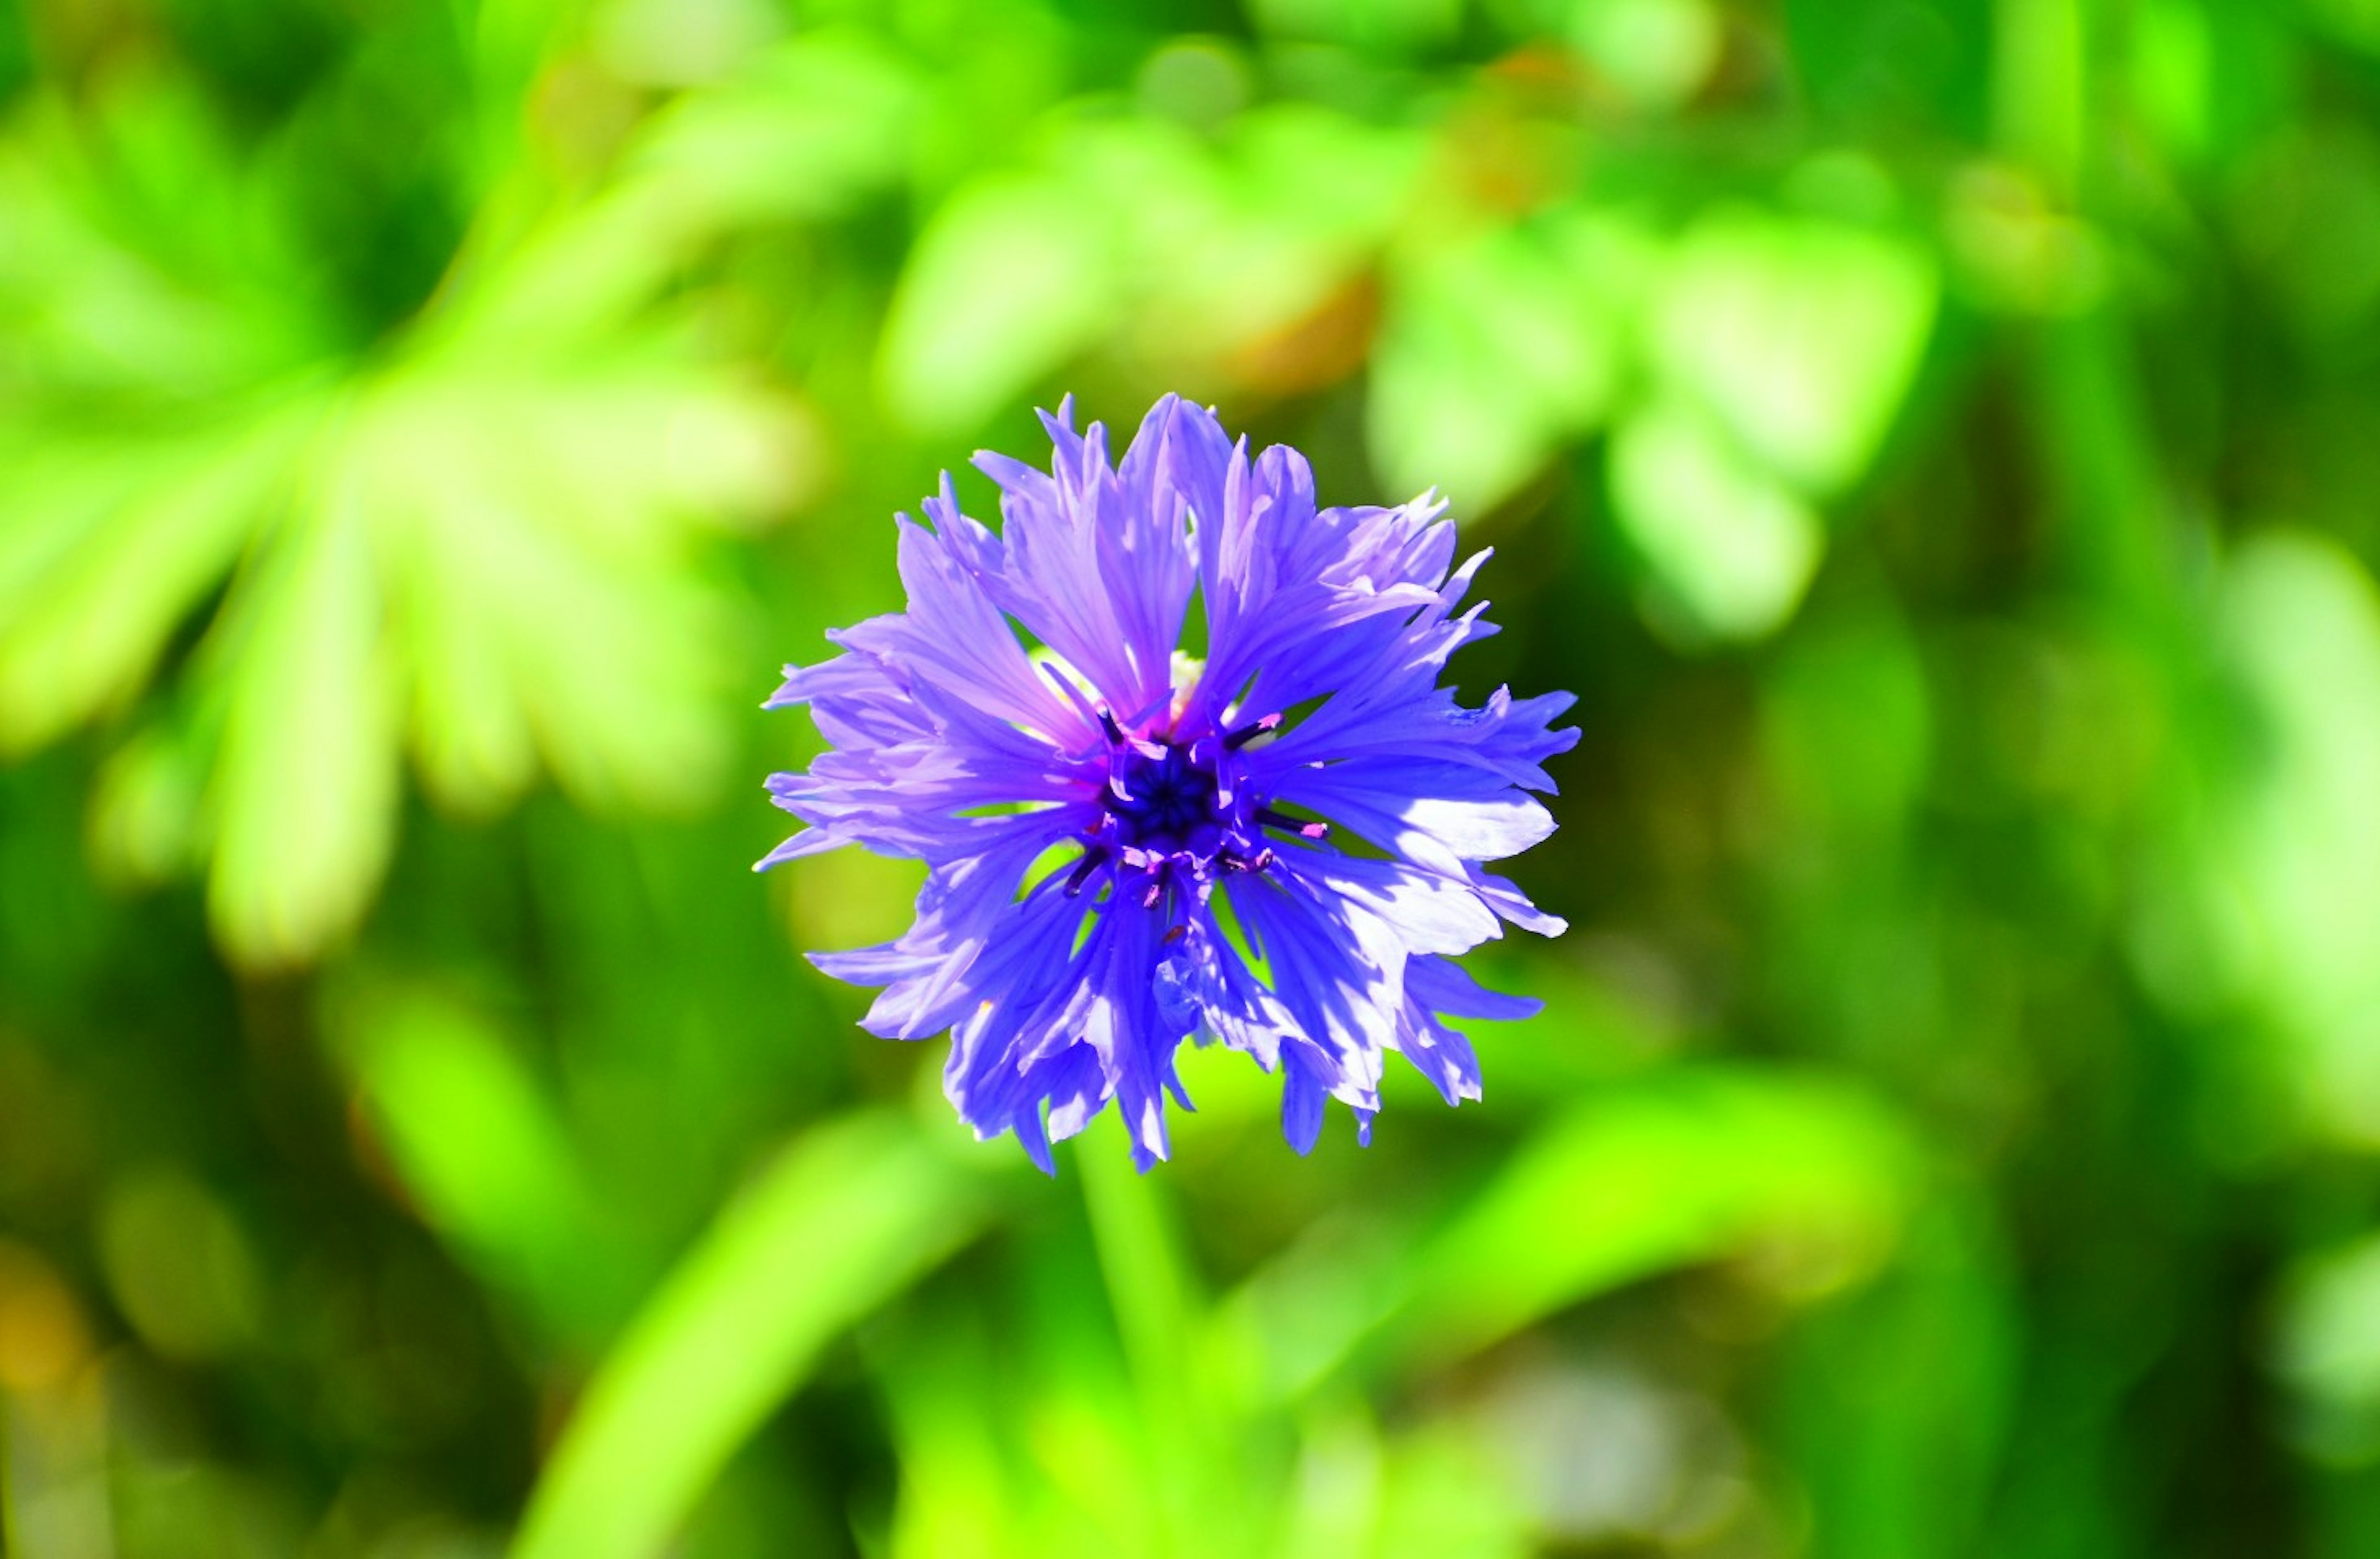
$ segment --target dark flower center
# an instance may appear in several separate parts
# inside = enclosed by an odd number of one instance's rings
[[[1205,854],[1216,848],[1223,820],[1217,815],[1217,780],[1210,767],[1194,760],[1187,749],[1171,743],[1133,743],[1119,746],[1111,755],[1109,784],[1101,800],[1117,825],[1117,839],[1123,846],[1165,855],[1186,850]]]
[[[1160,905],[1169,885],[1204,895],[1219,872],[1266,872],[1277,858],[1261,829],[1281,828],[1316,841],[1328,836],[1328,824],[1293,817],[1222,793],[1215,767],[1216,758],[1279,728],[1280,717],[1273,714],[1216,738],[1187,744],[1166,738],[1130,735],[1109,710],[1097,714],[1108,740],[1107,774],[1099,797],[1105,816],[1087,831],[1090,836],[1064,887],[1069,896],[1082,892],[1097,874],[1108,872],[1118,892],[1134,894],[1146,908]]]

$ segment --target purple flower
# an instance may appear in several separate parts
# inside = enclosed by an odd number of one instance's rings
[[[1168,1154],[1165,1094],[1188,1108],[1173,1063],[1184,1038],[1215,1039],[1283,1076],[1283,1130],[1301,1154],[1313,1145],[1329,1097],[1349,1105],[1366,1141],[1387,1051],[1401,1052],[1451,1104],[1480,1094],[1475,1052],[1440,1017],[1524,1018],[1538,1003],[1485,990],[1451,960],[1514,924],[1550,937],[1564,925],[1480,864],[1524,852],[1555,827],[1528,792],[1554,790],[1541,765],[1578,738],[1549,724],[1572,702],[1566,693],[1463,708],[1438,679],[1453,650],[1496,630],[1462,601],[1485,552],[1451,570],[1455,530],[1434,496],[1394,508],[1317,508],[1308,463],[1279,445],[1250,461],[1209,413],[1169,396],[1152,408],[1118,467],[1110,465],[1101,425],[1075,433],[1069,402],[1044,422],[1055,447],[1050,474],[990,453],[976,462],[1002,489],[1001,535],[961,514],[947,475],[923,526],[899,516],[898,561],[909,608],[828,635],[844,653],[787,675],[768,707],[807,703],[831,747],[804,773],[771,777],[774,803],[808,824],[758,866],[850,845],[929,864],[912,927],[893,943],[812,958],[833,977],[882,989],[863,1022],[875,1034],[915,1040],[950,1030],[947,1095],[981,1140],[1012,1130],[1037,1164],[1115,1100],[1143,1169]],[[1180,647],[1195,611],[1203,622],[1203,662]]]

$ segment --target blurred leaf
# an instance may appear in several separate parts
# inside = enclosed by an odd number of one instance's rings
[[[524,234],[505,236],[501,254],[470,257],[470,282],[419,322],[417,354],[518,360],[521,357],[548,359],[575,351],[602,351],[636,324],[638,316],[687,261],[697,240],[707,232],[706,213],[651,184],[632,183],[613,188]]]
[[[1522,1559],[1541,1550],[1533,1544],[1519,1495],[1510,1485],[1510,1470],[1491,1447],[1452,1428],[1430,1425],[1395,1447],[1384,1474],[1375,1552],[1382,1559]]]
[[[1936,307],[1937,280],[1927,254],[1898,236],[1828,222],[1727,208],[1703,218],[1680,240],[1662,280],[1651,333],[1654,369],[1666,385],[1709,414],[1745,452],[1815,497],[1836,492],[1860,475],[1872,460],[1906,393],[1925,348]]]
[[[191,731],[160,724],[137,734],[113,754],[101,770],[90,805],[86,829],[94,864],[103,876],[129,886],[152,887],[178,876],[200,863],[205,760]]]
[[[1730,1255],[1758,1254],[1776,1285],[1796,1294],[1823,1293],[1874,1271],[1898,1237],[1924,1157],[1888,1106],[1852,1085],[1790,1074],[1712,1069],[1666,1071],[1641,1082],[1609,1086],[1536,1129],[1501,1171],[1465,1197],[1435,1232],[1323,1226],[1257,1275],[1219,1311],[1207,1356],[1243,1376],[1220,1382],[1257,1400],[1297,1400],[1356,1357],[1409,1368],[1456,1360],[1560,1309],[1661,1271]]]
[[[1470,514],[1490,509],[1538,471],[1559,448],[1597,423],[1608,409],[1621,369],[1621,313],[1613,306],[1614,280],[1593,268],[1598,257],[1609,271],[1629,248],[1622,231],[1590,248],[1594,234],[1565,248],[1525,228],[1488,228],[1412,255],[1397,272],[1387,320],[1372,365],[1367,424],[1373,458],[1391,491],[1402,495],[1437,485]]]
[[[1115,212],[1128,296],[1126,349],[1177,384],[1239,381],[1259,395],[1309,391],[1355,374],[1370,344],[1374,308],[1369,271],[1409,205],[1425,165],[1426,145],[1415,134],[1307,104],[1280,103],[1244,114],[1213,146],[1176,124],[1132,120],[1067,128],[1064,169],[1095,209]]]
[[[1996,141],[2011,155],[2028,163],[2058,191],[2071,193],[2082,170],[2090,85],[2086,52],[2087,21],[2083,11],[2064,0],[2000,0],[1993,8],[1993,42],[2002,63],[1992,74],[1992,117]]]
[[[2380,54],[2380,4],[2373,0],[2310,0],[2302,9],[2324,29],[2342,40],[2373,54]]]
[[[762,0],[615,0],[597,7],[592,22],[594,47],[607,72],[623,80],[651,87],[680,88],[709,85],[723,79],[784,30],[784,19]]]
[[[1424,166],[1426,145],[1414,134],[1307,104],[1281,103],[1242,115],[1213,151],[1184,130],[1146,125],[1109,127],[1087,142],[1088,171],[1099,196],[1123,214],[1140,286],[1156,306],[1158,318],[1141,324],[1157,334],[1203,332],[1235,344],[1282,328],[1314,310],[1371,261],[1404,215]]]
[[[19,393],[124,409],[145,401],[183,412],[203,394],[242,392],[298,369],[322,350],[321,298],[265,177],[241,163],[228,136],[188,84],[169,73],[131,70],[94,93],[79,117],[56,101],[18,119],[0,141],[0,407]]]
[[[1104,1120],[1075,1155],[1110,1303],[1132,1372],[1153,1467],[1148,1491],[1177,1552],[1194,1552],[1209,1544],[1242,1549],[1251,1543],[1245,1486],[1233,1453],[1238,1439],[1205,1369],[1184,1370],[1184,1342],[1206,1332],[1206,1315],[1186,1242],[1162,1182],[1134,1170],[1121,1122]]]
[[[660,1552],[728,1456],[800,1383],[820,1349],[845,1327],[920,1276],[972,1235],[983,1211],[977,1192],[961,1173],[895,1118],[861,1116],[811,1130],[731,1206],[649,1301],[589,1384],[550,1457],[512,1553],[519,1559],[640,1559]]]
[[[492,1024],[455,1001],[422,992],[352,993],[340,1012],[336,1036],[370,1123],[421,1215],[493,1287],[525,1307],[542,1333],[584,1348],[600,1340],[616,1320],[624,1299],[616,1246],[566,1131],[543,1087]]]
[[[1990,1545],[1984,1528],[2021,1382],[2020,1316],[1987,1217],[1970,1188],[1958,1185],[1915,1208],[1897,1261],[1878,1281],[1821,1306],[1784,1344],[1779,1398],[1785,1416],[1779,1442],[1814,1508],[1813,1553],[1852,1559],[1966,1555]]]
[[[309,399],[225,433],[141,452],[155,463],[117,502],[81,513],[71,538],[51,540],[46,561],[12,591],[0,584],[0,752],[33,748],[126,701],[146,679],[167,640],[201,596],[219,582],[247,542],[259,516],[288,502],[285,483],[300,450],[320,424],[321,406]],[[125,452],[68,446],[74,461],[122,459]],[[19,482],[41,477],[20,466]]]
[[[1255,0],[1252,9],[1260,28],[1290,38],[1315,39],[1390,50],[1407,50],[1446,41],[1458,31],[1462,18],[1461,0]]]
[[[1798,821],[1856,841],[1862,854],[1891,851],[1894,836],[1922,795],[1932,751],[1933,710],[1924,670],[1902,625],[1879,612],[1868,621],[1837,619],[1823,626],[1806,623],[1797,630],[1763,688],[1763,728],[1774,778]]]
[[[123,1178],[110,1191],[98,1227],[101,1258],[118,1305],[145,1340],[169,1359],[200,1361],[213,1360],[251,1340],[260,1323],[260,1283],[251,1251],[237,1218],[208,1188],[176,1170],[153,1166]]]
[[[1191,1328],[1198,1307],[1180,1235],[1165,1192],[1143,1175],[1126,1168],[1127,1159],[1100,1149],[1115,1146],[1103,1124],[1101,1131],[1076,1156],[1099,1256],[1119,1331],[1143,1390],[1166,1399],[1176,1396],[1179,1339]]]
[[[1774,632],[1797,607],[1826,548],[1823,523],[1800,497],[1735,449],[1725,432],[1688,407],[1672,402],[1634,412],[1617,429],[1608,459],[1614,518],[1647,574],[1655,622],[1683,638],[1751,639]]]
[[[398,790],[394,675],[381,637],[383,603],[372,573],[361,516],[332,509],[295,518],[237,589],[207,648],[208,669],[220,678],[228,707],[208,799],[215,840],[208,903],[216,935],[236,961],[268,970],[308,961],[356,925],[370,900],[393,848]]]
[[[0,1335],[6,1335],[6,1347],[0,1347],[0,1384],[22,1398],[54,1392],[88,1366],[92,1351],[91,1325],[72,1289],[51,1264],[37,1252],[15,1239],[0,1237]]]
[[[1560,1307],[1661,1270],[1761,1245],[1786,1288],[1819,1292],[1876,1269],[1897,1239],[1923,1157],[1889,1107],[1857,1088],[1811,1078],[1715,1070],[1679,1074],[1587,1102],[1540,1130],[1494,1180],[1468,1201],[1418,1255],[1412,1295],[1392,1331],[1402,1348],[1432,1360],[1461,1357]]]
[[[718,87],[682,98],[659,118],[627,160],[631,178],[666,188],[668,199],[699,210],[711,225],[818,219],[836,214],[869,191],[889,187],[906,168],[909,127],[920,89],[909,66],[863,32],[811,31],[777,44]]]
[[[302,312],[306,290],[246,255],[243,176],[214,142],[131,97],[94,128],[59,121],[48,145],[103,142],[77,184],[0,143],[0,234],[18,229],[36,261],[19,272],[0,256],[0,318],[22,318],[28,419],[0,428],[0,497],[23,521],[0,535],[0,749],[23,750],[125,708],[153,673],[184,676],[187,731],[152,717],[112,777],[92,832],[136,879],[211,853],[210,907],[225,949],[255,969],[307,962],[351,928],[371,898],[394,840],[399,741],[409,740],[436,797],[461,812],[485,813],[516,798],[541,764],[588,804],[678,806],[718,777],[730,598],[693,565],[702,531],[773,512],[796,497],[813,464],[808,421],[784,396],[710,363],[651,305],[693,236],[714,230],[717,212],[660,224],[673,208],[624,185],[563,210],[502,251],[475,245],[437,308],[385,347],[372,366],[331,362],[294,373],[285,315]],[[111,348],[88,333],[131,310],[142,350],[188,336],[189,350],[157,378],[108,369]],[[188,667],[157,666],[163,651],[237,564],[235,586]],[[188,181],[210,223],[197,237],[149,218],[157,184]],[[183,396],[180,409],[91,421],[89,396]],[[541,50],[549,18],[513,7],[514,44]],[[206,796],[196,819],[183,799],[195,771]]]
[[[2380,1237],[2366,1236],[2324,1251],[2298,1263],[2286,1284],[2277,1319],[2274,1352],[2278,1372],[2295,1396],[2295,1435],[2320,1457],[2335,1465],[2356,1466],[2380,1462]]]
[[[692,535],[722,513],[752,512],[787,490],[786,450],[802,426],[776,401],[669,362],[588,365],[550,374],[493,369],[467,359],[393,378],[361,404],[326,476],[371,525],[413,704],[410,734],[435,795],[468,813],[508,803],[528,779],[534,752],[582,802],[678,806],[716,781],[722,755],[717,700],[726,606],[686,568]]]
[[[1789,0],[1781,8],[1782,42],[1791,54],[1801,111],[1878,151],[1902,152],[1916,139],[1974,145],[1986,134],[1986,103],[1998,71],[1985,65],[1993,55],[1998,0],[1935,0],[1920,8],[1893,0]]]
[[[483,0],[458,15],[469,52],[480,166],[473,170],[483,186],[493,187],[522,171],[520,141],[528,103],[537,88],[544,66],[579,37],[589,7],[584,0]]]
[[[1002,1413],[988,1410],[1008,1400],[981,1389],[996,1372],[994,1361],[980,1340],[963,1332],[958,1337],[939,1335],[912,1342],[885,1378],[902,1477],[890,1544],[892,1559],[1002,1559],[1022,1546],[1016,1530],[1017,1499],[1005,1466]],[[1045,1526],[1038,1534],[1045,1545],[1050,1536]]]
[[[878,369],[887,403],[900,418],[924,433],[947,434],[976,424],[1094,342],[1108,326],[1118,305],[1111,215],[1063,181],[1046,175],[1013,173],[992,175],[950,197],[921,232],[905,268],[885,329]]]
[[[2274,532],[2242,546],[2227,571],[2220,613],[2221,650],[2253,714],[2245,763],[2233,777],[2197,889],[2216,963],[2194,972],[2194,983],[2250,1006],[2275,1023],[2305,1070],[2287,1069],[2309,1117],[2356,1142],[2380,1144],[2380,912],[2370,888],[2380,876],[2380,816],[2373,809],[2374,777],[2380,774],[2380,594],[2357,559],[2331,541],[2306,535]]]
[[[2155,125],[2168,146],[2186,156],[2204,152],[2213,133],[2214,33],[2205,9],[2192,0],[2151,0],[2137,15],[2131,73],[2133,91],[2149,120]]]
[[[1725,18],[1708,0],[1569,0],[1566,30],[1572,42],[1631,100],[1655,109],[1674,109],[1692,96],[1718,64],[1725,44]]]
[[[1215,144],[1170,121],[1062,111],[1045,124],[1049,145],[1032,170],[987,175],[946,200],[908,255],[877,365],[888,405],[909,426],[929,433],[967,428],[1103,341],[1115,355],[1140,357],[1175,384],[1237,378],[1260,390],[1309,389],[1352,375],[1361,365],[1371,324],[1365,272],[1401,219],[1425,165],[1426,141],[1412,133],[1307,104],[1276,104],[1245,115]]]
[[[483,232],[463,268],[470,282],[422,324],[440,346],[456,343],[508,364],[512,354],[611,346],[706,245],[755,224],[829,218],[870,190],[887,187],[902,168],[916,86],[896,58],[856,36],[822,33],[787,40],[712,89],[684,94],[631,139],[614,180],[591,199],[522,233]]]
[[[1261,104],[1238,116],[1229,127],[1228,181],[1237,199],[1266,220],[1293,227],[1349,256],[1361,255],[1390,234],[1415,199],[1428,170],[1428,138],[1406,127],[1336,111],[1310,103],[1286,101]]]
[[[2287,307],[2306,350],[2324,355],[2354,339],[2380,308],[2380,141],[2367,123],[2344,123],[2336,127],[2301,127],[2277,134],[2258,150],[2257,197],[2241,207],[2243,248],[2268,275],[2271,296]]]
[[[1326,1403],[1308,1412],[1301,1424],[1299,1460],[1283,1518],[1283,1534],[1272,1551],[1286,1559],[1307,1553],[1359,1554],[1373,1552],[1380,1525],[1381,1505],[1392,1492],[1385,1485],[1390,1472],[1378,1426],[1360,1404]]]
[[[1163,353],[1193,360],[1293,320],[1320,303],[1345,269],[1337,248],[1309,227],[1254,209],[1246,187],[1251,173],[1240,159],[1220,155],[1184,126],[1137,117],[1099,124],[1058,115],[1053,125],[1059,139],[1050,167],[1087,211],[1099,212],[1108,224],[1111,289],[1123,303],[1118,320],[1136,344],[1146,341]]]

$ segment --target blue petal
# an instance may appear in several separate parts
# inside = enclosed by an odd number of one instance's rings
[[[1053,736],[1078,730],[1078,719],[1032,668],[1012,629],[953,542],[903,517],[898,520],[900,574],[910,602],[907,612],[872,619],[831,637],[844,646],[901,665],[915,681],[929,681],[965,699],[985,712]]]
[[[1477,1056],[1444,1017],[1520,1017],[1535,1004],[1483,990],[1448,959],[1516,924],[1551,935],[1562,925],[1482,864],[1525,851],[1551,831],[1545,763],[1579,736],[1556,725],[1568,695],[1515,700],[1502,688],[1473,709],[1440,684],[1450,656],[1495,630],[1468,597],[1484,552],[1453,568],[1454,530],[1433,495],[1390,508],[1318,508],[1309,465],[1295,451],[1234,445],[1210,412],[1167,396],[1153,406],[1116,465],[1099,424],[1075,433],[1071,400],[1045,420],[1053,449],[1048,473],[994,454],[977,457],[1002,489],[1002,534],[962,514],[948,477],[924,508],[932,528],[900,520],[897,539],[907,609],[829,636],[844,652],[814,667],[788,667],[768,707],[807,705],[830,748],[803,773],[771,776],[771,800],[808,825],[759,864],[853,844],[929,864],[910,929],[880,947],[816,956],[828,973],[881,989],[864,1023],[888,1038],[951,1032],[945,1090],[978,1137],[1013,1133],[1036,1165],[1113,1102],[1143,1169],[1166,1156],[1168,1101],[1188,1107],[1174,1064],[1182,1040],[1200,1029],[1283,1076],[1283,1130],[1301,1153],[1313,1145],[1330,1097],[1347,1103],[1367,1142],[1387,1052],[1402,1053],[1449,1102],[1479,1096]],[[1119,726],[1151,756],[1160,740],[1204,773],[1214,811],[1182,856],[1135,855],[1109,799]],[[1062,839],[1098,848],[1087,875],[1018,891],[1032,858]],[[1307,808],[1389,853],[1377,860],[1291,834],[1274,805]],[[1195,686],[1173,686],[1173,656],[1193,595],[1204,600],[1208,665]],[[1243,748],[1258,717],[1304,708],[1288,728]],[[1247,952],[1223,933],[1224,907],[1236,912]],[[1017,625],[1049,652],[1027,656]]]
[[[986,586],[1005,610],[1099,689],[1105,701],[1122,711],[1160,707],[1169,695],[1172,659],[1194,583],[1184,506],[1163,479],[1160,452],[1173,417],[1170,400],[1150,412],[1120,474],[1107,464],[1104,428],[1096,423],[1079,439],[1073,433],[1067,411],[1047,420],[1057,451],[1049,477],[998,457],[978,457],[978,465],[1003,487],[1004,560],[997,574],[986,575]]]
[[[1312,1076],[1303,1062],[1293,1060],[1285,1067],[1282,1108],[1283,1135],[1293,1149],[1302,1155],[1309,1153],[1318,1140],[1328,1094],[1322,1084]]]
[[[1491,991],[1480,985],[1465,969],[1447,958],[1432,956],[1413,959],[1406,968],[1406,986],[1408,993],[1426,1011],[1492,1021],[1518,1021],[1536,1016],[1544,1007],[1540,999]]]

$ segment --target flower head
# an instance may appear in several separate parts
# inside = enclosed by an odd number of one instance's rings
[[[909,607],[828,635],[844,653],[787,675],[768,707],[808,704],[832,751],[768,782],[776,804],[808,824],[759,865],[850,845],[929,864],[912,928],[891,944],[812,957],[832,976],[882,989],[863,1022],[887,1038],[952,1033],[946,1092],[980,1139],[1012,1130],[1038,1164],[1114,1100],[1143,1168],[1167,1154],[1166,1094],[1188,1108],[1173,1061],[1184,1038],[1215,1039],[1283,1077],[1283,1130],[1301,1154],[1315,1142],[1328,1097],[1348,1104],[1366,1138],[1387,1052],[1402,1053],[1451,1104],[1480,1093],[1475,1052],[1440,1017],[1522,1018],[1538,1004],[1484,990],[1451,960],[1514,924],[1550,936],[1563,925],[1481,864],[1525,851],[1555,827],[1527,791],[1553,791],[1541,764],[1578,737],[1550,724],[1572,701],[1564,693],[1463,707],[1439,678],[1452,651],[1496,630],[1462,601],[1485,552],[1452,569],[1454,527],[1431,496],[1394,508],[1317,508],[1308,463],[1283,446],[1250,459],[1209,413],[1169,396],[1151,410],[1119,465],[1111,465],[1100,424],[1076,434],[1068,404],[1044,421],[1055,448],[1049,474],[995,453],[976,460],[1002,489],[1001,535],[961,513],[947,476],[923,526],[899,516],[898,561]],[[1195,606],[1204,626],[1203,661],[1181,651]]]

